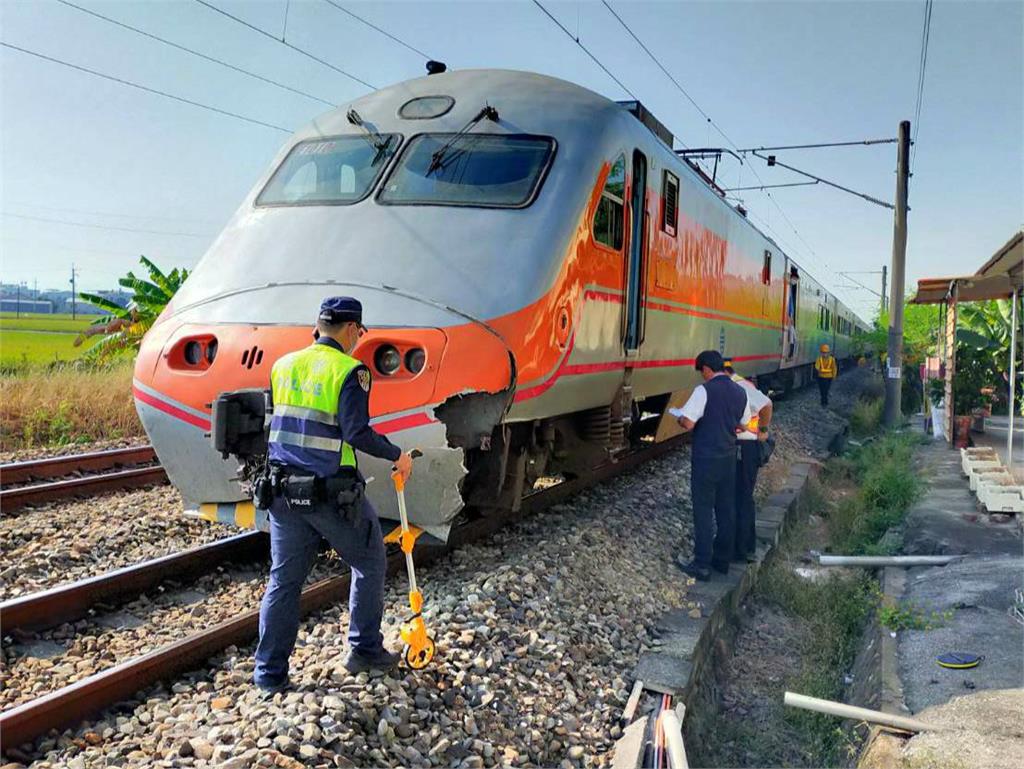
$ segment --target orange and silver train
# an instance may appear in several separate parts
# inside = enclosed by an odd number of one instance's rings
[[[370,403],[374,427],[402,447],[425,451],[407,490],[412,521],[443,538],[461,509],[514,508],[540,477],[579,474],[638,440],[662,439],[669,429],[655,430],[661,415],[699,381],[692,361],[703,348],[721,349],[764,386],[781,389],[806,381],[820,342],[830,343],[838,360],[847,359],[862,322],[732,206],[697,168],[672,150],[672,136],[637,103],[617,103],[571,83],[532,73],[478,69],[437,74],[387,87],[321,116],[290,138],[144,340],[134,373],[134,398],[148,436],[189,512],[246,527],[267,528],[266,513],[253,507],[235,461],[223,459],[210,445],[210,404],[221,392],[269,386],[270,367],[281,355],[309,344],[317,309],[324,296],[343,294],[361,299],[368,331],[354,352],[375,374]],[[370,497],[383,517],[398,518],[386,463],[360,457]]]

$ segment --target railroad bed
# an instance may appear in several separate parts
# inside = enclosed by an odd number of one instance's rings
[[[687,606],[685,584],[671,561],[681,542],[689,540],[688,448],[683,447],[618,479],[586,491],[498,533],[481,544],[469,544],[422,571],[429,626],[437,636],[440,654],[426,671],[390,678],[351,677],[342,669],[347,610],[337,605],[304,621],[293,663],[294,690],[264,703],[250,684],[252,646],[228,649],[173,684],[150,687],[136,696],[135,704],[62,736],[44,739],[31,750],[39,767],[100,765],[109,759],[121,765],[148,766],[158,759],[176,765],[282,766],[375,764],[480,766],[527,761],[543,765],[601,765],[619,730],[615,723],[629,691],[627,677],[641,650],[656,646],[655,620],[668,609]],[[773,465],[788,465],[803,447],[821,455],[826,447],[814,443],[840,419],[816,407],[816,393],[806,391],[779,405],[777,423],[785,436]],[[385,632],[394,640],[406,601],[403,577],[389,581]],[[840,409],[856,382],[853,376],[839,380],[834,397]],[[763,478],[768,485],[778,473],[770,466]]]

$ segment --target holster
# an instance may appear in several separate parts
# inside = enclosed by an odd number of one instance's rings
[[[362,518],[365,489],[365,484],[356,473],[343,472],[337,476],[325,480],[326,499],[335,501],[340,515],[353,525]]]

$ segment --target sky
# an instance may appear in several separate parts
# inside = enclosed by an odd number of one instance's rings
[[[570,80],[614,99],[638,98],[687,146],[755,147],[896,137],[899,121],[914,119],[925,2],[630,2],[608,2],[689,96],[684,96],[600,1],[542,3],[622,83],[618,84],[532,2],[334,2],[453,69],[487,67],[530,70]],[[0,47],[0,281],[66,289],[74,263],[82,291],[109,288],[145,254],[165,268],[195,265],[289,134],[108,81],[12,49]],[[933,5],[921,115],[916,126],[910,197],[907,288],[919,278],[972,273],[1024,223],[1024,4],[1015,2],[938,2]],[[292,131],[330,107],[318,101],[242,75],[52,0],[0,0],[0,41]],[[863,317],[871,318],[879,298],[853,282],[877,288],[880,268],[892,258],[893,212],[845,193],[818,185],[738,193],[752,220]],[[74,0],[75,4],[342,106],[370,88],[192,0]],[[321,0],[207,0],[211,3],[378,88],[423,74],[425,58]],[[895,145],[778,152],[779,160],[885,201],[895,199]],[[728,158],[719,169],[723,187],[789,183],[800,177],[749,156],[743,165]]]

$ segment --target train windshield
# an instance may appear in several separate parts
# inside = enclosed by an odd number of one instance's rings
[[[371,190],[400,143],[398,134],[368,134],[358,136],[347,136],[306,141],[296,144],[255,201],[257,206],[290,205],[333,205],[354,203],[364,198]]]
[[[387,204],[459,205],[493,207],[523,207],[532,202],[553,156],[555,147],[552,138],[534,136],[461,133],[457,134],[426,134],[415,137],[409,144],[383,186],[378,199]]]

